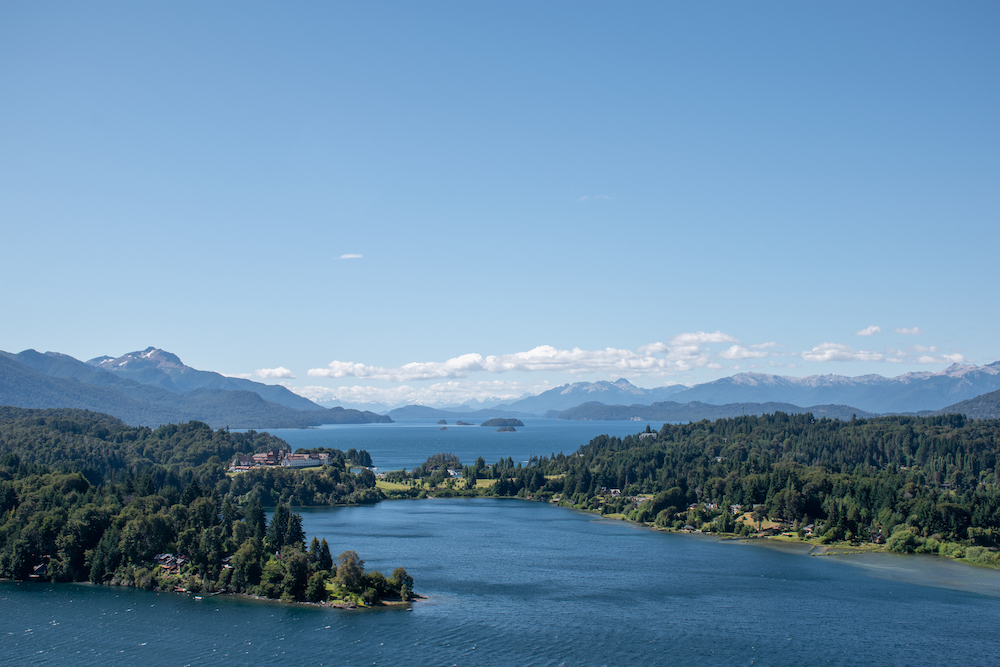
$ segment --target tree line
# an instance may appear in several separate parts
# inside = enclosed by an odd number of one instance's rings
[[[493,495],[548,500],[669,528],[691,527],[705,531],[755,533],[766,519],[780,528],[824,542],[883,543],[893,550],[935,552],[995,563],[1000,540],[1000,420],[970,420],[961,415],[924,417],[898,416],[843,421],[780,413],[663,426],[658,432],[624,437],[600,436],[568,456],[561,453],[516,464],[508,458],[489,466],[481,459],[463,468],[463,480],[451,482],[430,476],[411,480],[417,489],[444,481],[443,495]],[[739,522],[743,513],[752,513],[752,522]]]

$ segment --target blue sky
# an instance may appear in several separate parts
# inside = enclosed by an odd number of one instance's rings
[[[766,3],[326,3],[7,3],[0,7],[0,208],[5,252],[0,268],[0,350],[58,350],[82,359],[158,346],[201,368],[283,383],[317,398],[428,402],[533,392],[568,381],[626,378],[641,386],[701,382],[747,370],[793,375],[934,372],[955,361],[983,364],[999,359],[996,298],[1000,160],[1000,8],[994,3]]]

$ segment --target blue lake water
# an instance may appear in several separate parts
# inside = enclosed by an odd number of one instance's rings
[[[255,663],[309,665],[791,665],[824,664],[952,665],[995,664],[1000,650],[1000,572],[968,567],[939,559],[877,555],[865,559],[805,556],[800,548],[772,548],[690,535],[664,534],[545,504],[499,499],[436,499],[386,502],[366,507],[303,510],[306,533],[326,536],[334,550],[355,549],[373,570],[405,566],[427,599],[412,603],[412,611],[393,609],[355,612],[215,597],[198,600],[181,595],[79,585],[55,585],[0,582],[0,664],[101,665],[231,665]]]
[[[562,452],[568,455],[600,434],[624,436],[645,430],[646,422],[612,421],[564,421],[538,418],[521,420],[526,424],[512,433],[497,433],[495,428],[478,426],[479,421],[468,418],[464,421],[477,421],[476,426],[454,426],[454,419],[448,419],[448,430],[443,432],[436,422],[404,422],[389,424],[336,425],[307,429],[276,429],[269,432],[286,440],[293,448],[333,447],[345,451],[351,448],[368,450],[375,466],[382,470],[409,469],[418,466],[434,453],[449,452],[456,454],[464,464],[471,464],[481,455],[489,464],[510,456],[515,462],[528,460],[533,456],[548,456]],[[650,422],[651,427],[658,430],[663,422]]]
[[[997,664],[1000,653],[1000,571],[969,567],[939,558],[877,554],[813,557],[797,545],[719,541],[707,536],[666,534],[550,505],[511,499],[428,499],[384,502],[372,506],[301,509],[307,534],[326,538],[335,554],[351,548],[366,560],[366,567],[387,573],[402,565],[414,577],[416,591],[428,597],[404,609],[349,611],[216,597],[199,600],[183,595],[101,587],[0,582],[0,665],[240,665],[253,663],[307,665],[589,665],[960,665]],[[503,435],[479,426],[439,433],[435,425],[399,424],[280,432],[294,445],[368,449],[380,468],[411,467],[437,451],[453,451],[469,461],[481,454],[488,460],[572,451],[600,432],[631,433],[646,426],[620,422],[572,424],[548,422]]]

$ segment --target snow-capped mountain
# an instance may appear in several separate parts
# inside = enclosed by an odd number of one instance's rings
[[[713,404],[724,404],[740,402],[783,402],[801,406],[824,404],[850,405],[871,412],[913,412],[938,409],[1000,388],[1000,361],[987,365],[955,364],[939,372],[913,372],[890,378],[875,374],[853,377],[838,375],[817,375],[800,378],[756,373],[744,373],[695,386],[674,395],[671,400],[681,403],[697,401]]]

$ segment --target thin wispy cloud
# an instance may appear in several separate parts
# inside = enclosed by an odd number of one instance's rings
[[[292,371],[284,367],[279,367],[275,368],[265,368],[256,370],[254,373],[257,377],[264,379],[292,379],[296,378]]]
[[[920,335],[924,333],[919,327],[905,328],[901,327],[893,330],[895,334],[910,335]]]
[[[937,346],[930,346],[914,345],[902,350],[888,348],[889,355],[886,360],[892,363],[924,364],[965,363],[965,357],[959,353],[942,353]]]
[[[740,360],[752,358],[764,358],[770,355],[766,350],[754,350],[738,345],[734,345],[718,354],[720,358],[728,360]]]
[[[821,362],[838,361],[842,362],[859,361],[881,361],[885,356],[875,351],[855,350],[849,346],[841,344],[825,342],[808,351],[802,351],[801,356],[805,361]]]
[[[876,325],[872,325],[854,333],[855,336],[870,336],[882,333],[881,327]]]
[[[359,254],[347,253],[349,254],[342,254],[339,259],[361,259],[363,255]]]
[[[464,354],[441,362],[413,362],[392,368],[349,361],[333,361],[324,368],[315,368],[308,371],[309,377],[342,378],[350,377],[401,382],[440,379],[456,379],[468,377],[472,373],[543,372],[577,374],[666,375],[698,368],[714,369],[721,366],[710,361],[710,351],[705,345],[713,343],[740,343],[737,339],[720,331],[686,333],[675,336],[668,343],[656,342],[632,350],[609,347],[601,350],[587,350],[576,348],[566,350],[547,345],[539,346],[527,351],[503,355]]]

